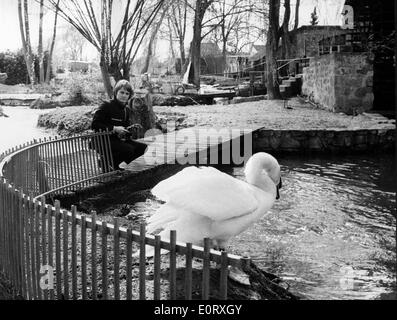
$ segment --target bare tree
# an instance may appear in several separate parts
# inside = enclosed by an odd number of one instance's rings
[[[251,6],[249,10],[240,15],[241,18],[237,22],[231,32],[229,37],[228,44],[231,52],[236,53],[244,52],[245,48],[255,43],[259,40],[264,40],[266,32],[268,27],[267,23],[268,19],[268,12],[266,8],[266,1],[260,0],[246,0],[249,5]]]
[[[153,25],[149,39],[147,47],[147,52],[145,58],[144,66],[142,68],[141,73],[145,73],[148,72],[150,62],[154,54],[155,48],[156,39],[158,34],[158,32],[169,7],[169,6],[168,2],[163,8],[162,13],[158,21]]]
[[[226,50],[227,42],[233,29],[237,27],[242,20],[242,14],[248,12],[252,11],[254,7],[250,1],[244,0],[196,0],[194,10],[195,16],[193,30],[193,39],[191,43],[190,50],[191,71],[189,73],[189,81],[197,86],[200,86],[200,57],[201,41],[208,35],[214,32],[218,28],[222,44],[223,59],[226,60]],[[207,19],[203,19],[207,11],[209,13]]]
[[[203,25],[203,29],[209,29],[203,36],[203,38],[211,33],[217,42],[222,43],[222,47],[223,67],[226,63],[227,44],[234,32],[239,32],[245,22],[245,15],[253,11],[254,7],[248,0],[217,0],[209,7],[210,17]]]
[[[279,40],[280,33],[279,32],[279,20],[280,0],[269,0],[269,27],[267,35],[266,52],[266,63],[267,85],[267,92],[269,99],[278,99],[281,97],[280,94],[277,81],[277,64],[276,60],[277,56],[277,51]]]
[[[82,56],[84,47],[87,43],[87,40],[71,25],[67,25],[62,35],[61,36],[62,42],[64,43],[65,53],[67,53],[68,58],[72,60],[82,60]]]
[[[192,83],[198,87],[200,86],[200,72],[201,44],[203,37],[202,32],[204,15],[209,7],[215,0],[195,0],[194,13],[193,38],[190,47],[190,60],[191,68],[189,71],[188,82]]]
[[[284,0],[284,8],[285,6],[283,21],[282,25],[279,24],[280,16],[280,0],[269,0],[269,28],[267,36],[266,53],[267,88],[269,99],[276,99],[280,98],[279,86],[277,76],[277,57],[280,38],[282,43],[281,54],[284,58],[290,51],[291,42],[290,37],[289,23],[290,19],[290,0]],[[294,30],[298,27],[298,23],[299,9],[300,1],[296,1]]]
[[[132,63],[143,40],[151,25],[163,4],[164,0],[138,0],[134,1],[128,0],[122,3],[122,9],[116,11],[124,13],[120,26],[117,31],[113,20],[114,8],[114,0],[101,0],[99,8],[93,6],[92,0],[62,0],[58,3],[54,0],[48,0],[54,11],[58,7],[60,16],[72,25],[95,47],[100,54],[100,67],[105,88],[109,97],[113,96],[110,76],[114,77],[116,81],[123,78],[128,80],[131,63]]]
[[[175,36],[178,42],[179,48],[181,66],[180,67],[182,74],[186,71],[186,61],[185,44],[185,40],[187,27],[188,9],[189,9],[188,0],[172,0],[171,3],[168,16],[167,18],[169,23],[172,28],[172,32]]]
[[[18,13],[22,45],[25,61],[31,85],[33,86],[35,83],[34,60],[30,39],[30,34],[29,17],[28,19],[29,14],[28,1],[24,0],[23,7],[22,6],[21,0],[18,0]]]

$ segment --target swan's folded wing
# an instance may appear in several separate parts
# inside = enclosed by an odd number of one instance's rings
[[[194,167],[189,167],[184,169],[175,175],[161,182],[152,189],[152,193],[157,197],[185,211],[206,216],[214,220],[223,220],[253,212],[258,207],[258,203],[252,192],[253,189],[246,183],[230,176],[211,167],[204,167],[200,168]]]

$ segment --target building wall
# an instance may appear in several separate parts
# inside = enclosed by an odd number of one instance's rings
[[[326,55],[310,59],[310,65],[303,69],[302,94],[307,95],[310,99],[319,104],[321,107],[330,111],[335,111],[336,101],[335,85],[334,60],[330,55]]]
[[[373,92],[373,62],[372,57],[367,53],[332,53],[332,54],[320,56],[311,59],[309,67],[304,68],[303,75],[302,93],[310,98],[322,108],[334,112],[343,112],[347,114],[356,114],[372,109],[374,97]]]
[[[339,26],[303,26],[298,29],[292,33],[292,42],[294,45],[292,50],[289,54],[289,58],[313,57],[318,55],[318,44],[320,40],[336,35],[343,34],[347,32]]]

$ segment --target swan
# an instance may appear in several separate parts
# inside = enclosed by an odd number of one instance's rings
[[[154,214],[147,219],[147,233],[153,233],[161,229],[160,235],[162,239],[169,239],[170,230],[176,230],[177,242],[189,242],[195,245],[203,245],[203,238],[210,238],[214,248],[224,250],[229,239],[239,234],[265,215],[279,197],[279,189],[281,185],[280,167],[276,159],[271,154],[260,152],[251,156],[247,162],[244,170],[246,182],[235,178],[212,167],[202,167],[190,166],[157,184],[152,190],[152,194],[164,202]],[[147,248],[147,256],[151,256],[152,248]]]

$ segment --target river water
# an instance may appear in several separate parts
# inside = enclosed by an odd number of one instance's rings
[[[232,240],[230,245],[236,253],[247,254],[259,265],[265,269],[278,275],[289,283],[291,291],[302,294],[308,299],[385,299],[395,295],[396,268],[396,177],[395,160],[392,155],[313,157],[286,157],[278,159],[281,165],[283,185],[279,199],[273,207],[269,215]],[[235,177],[245,179],[241,166],[230,170]]]
[[[47,112],[50,110],[45,110],[31,109],[28,107],[6,106],[2,106],[3,112],[9,117],[0,117],[0,153],[10,148],[30,141],[36,139],[55,135],[53,130],[45,130],[36,126],[39,115]]]

